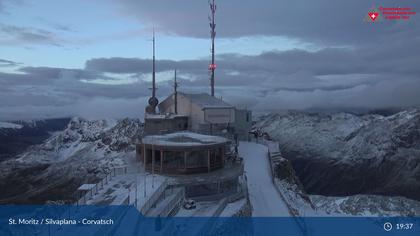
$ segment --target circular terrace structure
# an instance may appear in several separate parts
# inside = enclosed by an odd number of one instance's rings
[[[230,142],[228,139],[217,136],[204,135],[190,132],[178,132],[162,135],[150,135],[143,138],[141,143],[137,145],[137,156],[144,165],[145,169],[154,173],[165,174],[186,174],[205,173],[222,168],[224,164],[225,153]]]

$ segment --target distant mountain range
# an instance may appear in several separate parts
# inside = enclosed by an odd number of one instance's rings
[[[39,144],[45,140],[50,137],[53,132],[64,130],[71,118],[59,118],[57,119],[52,119],[29,121],[0,122],[0,161],[3,161],[13,157],[25,151],[29,146]]]
[[[270,114],[261,117],[256,126],[261,128],[280,143],[283,156],[290,160],[306,190],[310,194],[337,196],[346,196],[360,194],[375,194],[393,196],[403,196],[420,201],[420,109],[409,109],[390,115],[371,114],[359,115],[341,112],[337,113],[293,112],[278,114]]]
[[[273,138],[279,141],[283,156],[291,161],[294,169],[288,172],[297,174],[304,189],[297,191],[295,187],[288,189],[307,200],[310,199],[319,211],[324,211],[328,214],[361,215],[417,215],[420,210],[420,203],[403,197],[388,197],[392,196],[402,196],[420,200],[420,109],[412,109],[393,113],[356,114],[341,112],[292,112],[264,115],[255,123]],[[8,160],[0,161],[0,190],[0,203],[44,203],[48,201],[71,202],[76,199],[75,191],[82,183],[96,183],[111,167],[128,164],[134,164],[135,144],[143,135],[143,123],[138,119],[108,120],[89,120],[78,118],[57,119],[29,122],[18,121],[0,123],[1,150],[0,155]],[[284,186],[293,186],[297,184],[292,182]],[[337,196],[342,197],[327,197],[318,195]],[[298,204],[297,209],[303,204]]]
[[[66,119],[37,122],[32,128],[25,124],[16,122],[16,124],[22,124],[23,128],[8,131],[3,133],[3,139],[8,142],[10,146],[17,145],[22,149],[15,148],[11,150],[9,159],[0,163],[0,188],[6,191],[0,191],[0,203],[44,203],[48,201],[59,201],[70,202],[75,200],[75,191],[82,183],[95,183],[107,171],[114,166],[124,165],[134,156],[135,144],[141,136],[143,131],[143,125],[139,119],[107,120],[99,120],[91,121],[79,118]],[[64,129],[53,133],[49,133],[60,129]],[[16,155],[11,153],[19,153]]]

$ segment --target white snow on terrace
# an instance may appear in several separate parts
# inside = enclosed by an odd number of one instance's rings
[[[273,184],[269,165],[268,154],[268,148],[260,144],[245,142],[240,142],[239,152],[240,157],[244,158],[245,168],[247,179],[250,202],[253,207],[253,211],[252,215],[258,217],[286,216],[290,216],[288,209],[280,195]]]
[[[240,156],[244,158],[245,166],[245,173],[247,177],[248,192],[250,201],[253,209],[252,216],[255,217],[292,217],[284,201],[275,187],[272,181],[270,166],[268,156],[268,148],[264,145],[248,142],[240,142],[239,151]],[[291,225],[290,232],[294,233],[289,235],[303,235],[301,230],[296,222],[290,218]],[[254,227],[254,235],[263,235],[266,229],[262,228],[260,224],[256,224]]]
[[[78,190],[83,191],[88,191],[96,187],[96,184],[85,184],[81,185],[78,189]]]
[[[147,136],[142,139],[142,143],[152,145],[178,146],[196,146],[214,144],[224,143],[228,142],[228,139],[222,137],[216,136],[204,135],[191,132],[178,132],[162,135],[153,135]]]
[[[246,199],[242,199],[228,204],[227,205],[220,215],[220,217],[231,217],[238,213],[245,204],[246,206]]]
[[[213,217],[223,203],[220,201],[210,201],[208,202],[196,202],[196,209],[185,210],[182,206],[175,217],[180,217],[176,219],[177,223],[176,227],[180,229],[177,235],[203,235],[203,231],[206,231],[206,227],[209,227],[210,223],[212,230],[215,225],[211,222],[215,220]],[[193,220],[192,222],[189,217],[206,217],[198,221]]]
[[[9,129],[20,129],[24,127],[22,125],[6,122],[0,122],[0,128]]]
[[[213,201],[210,201],[206,202],[196,202],[196,207],[197,208],[188,210],[181,207],[180,209],[175,216],[178,217],[209,217],[213,216],[213,215],[217,209],[220,203],[221,202]]]
[[[146,175],[143,173],[131,173],[123,175],[118,175],[110,180],[106,186],[105,184],[93,198],[88,200],[86,204],[96,204],[101,205],[105,204],[114,205],[119,205],[123,203],[129,195],[130,204],[139,206],[137,208],[141,208],[144,204],[163,183],[167,177],[156,175]],[[135,199],[137,199],[137,203],[136,203]]]

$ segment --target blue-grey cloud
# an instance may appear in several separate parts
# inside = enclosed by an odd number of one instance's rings
[[[404,22],[389,21],[373,25],[363,21],[372,6],[372,2],[362,0],[346,1],[340,1],[320,0],[307,2],[279,0],[232,0],[228,1],[216,1],[218,5],[217,18],[217,36],[226,38],[263,35],[270,36],[282,36],[296,38],[309,42],[331,45],[347,45],[374,44],[380,42],[400,41],[407,37],[418,35],[420,30],[418,17],[414,16],[410,21]],[[209,8],[206,0],[180,0],[176,1],[156,0],[152,1],[142,0],[120,0],[115,2],[121,3],[126,13],[135,16],[143,23],[156,26],[159,31],[185,36],[205,38],[209,38],[209,31],[207,19]],[[420,9],[420,2],[415,0],[409,0],[399,4],[416,10]],[[395,6],[396,2],[392,0],[384,0],[379,3],[384,6]]]
[[[366,107],[375,108],[379,107],[420,105],[420,69],[418,62],[420,39],[419,22],[416,16],[408,21],[369,24],[362,21],[372,4],[361,0],[341,3],[323,0],[302,3],[270,0],[257,1],[245,0],[218,1],[217,25],[218,37],[233,38],[248,36],[284,36],[319,45],[320,50],[312,51],[293,49],[285,51],[269,51],[256,55],[228,54],[216,54],[216,94],[234,104],[256,109],[304,109],[314,107]],[[71,69],[22,65],[4,58],[0,60],[0,65],[7,69],[0,73],[0,119],[7,117],[59,116],[73,114],[94,115],[116,115],[114,107],[124,107],[126,111],[117,110],[120,116],[140,115],[149,92],[152,60],[141,58],[116,57],[94,58],[86,61],[84,68]],[[148,1],[118,0],[127,15],[133,15],[147,26],[155,25],[159,31],[182,36],[208,38],[207,1],[188,0],[170,1],[162,0]],[[208,92],[209,86],[208,59],[172,60],[157,60],[158,97],[163,98],[172,92],[172,72],[175,68],[179,70],[180,90],[188,92]],[[40,44],[60,46],[63,42],[54,31],[9,25],[0,23],[1,43],[16,44]],[[409,0],[403,3],[416,10],[420,9],[418,1]],[[393,1],[386,0],[380,4],[393,6]],[[66,28],[54,28],[59,31],[66,31]]]
[[[0,67],[14,67],[19,65],[20,63],[8,60],[2,59],[0,59]]]
[[[42,44],[56,46],[62,46],[63,40],[58,38],[56,34],[50,31],[42,29],[30,27],[24,27],[6,24],[0,23],[0,39],[0,43],[4,45],[21,45]]]

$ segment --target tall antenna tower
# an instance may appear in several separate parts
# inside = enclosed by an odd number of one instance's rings
[[[209,17],[211,32],[211,64],[209,65],[209,69],[211,72],[210,85],[211,83],[211,96],[215,97],[214,96],[214,91],[215,81],[214,83],[215,75],[215,71],[216,67],[215,60],[215,40],[216,34],[215,27],[216,29],[215,18],[215,14],[217,7],[215,3],[215,0],[209,0],[209,2],[211,13]]]
[[[156,70],[155,63],[155,31],[153,27],[153,40],[152,38],[153,46],[153,58],[152,79],[152,96],[149,98],[148,103],[149,104],[146,108],[146,113],[153,114],[157,113],[156,112],[156,108],[159,102],[157,98],[156,97],[156,79],[155,74]]]
[[[175,68],[174,75],[174,86],[173,84],[174,88],[174,113],[177,114],[178,108],[177,93],[177,89],[179,85],[177,81],[177,71]]]
[[[153,85],[152,86],[152,97],[156,97],[156,88],[155,73],[156,69],[155,64],[155,31],[153,27],[153,40],[152,38],[153,44],[153,64],[152,81]]]

